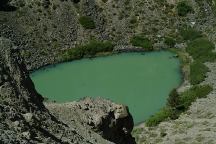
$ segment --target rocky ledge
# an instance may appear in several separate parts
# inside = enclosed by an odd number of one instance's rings
[[[57,108],[50,105],[49,107],[51,111],[54,110],[52,115],[43,103],[43,97],[36,92],[34,85],[29,76],[29,74],[26,68],[23,60],[20,56],[18,48],[13,45],[9,40],[0,37],[0,135],[0,143],[4,144],[25,143],[48,143],[89,144],[109,144],[113,143],[126,144],[135,143],[130,133],[133,127],[133,121],[131,116],[128,111],[127,107],[115,104],[110,101],[99,99],[94,100],[88,98],[74,104],[72,109],[69,109],[71,104],[62,104],[63,108],[68,106],[68,109]],[[58,113],[63,111],[67,112],[65,115]]]
[[[116,143],[122,143],[126,144],[127,143],[134,144],[135,142],[133,138],[131,136],[131,132],[134,126],[133,119],[128,110],[127,106],[115,104],[108,100],[102,99],[103,98],[98,98],[94,99],[89,97],[86,97],[78,102],[74,102],[61,104],[51,103],[47,103],[46,106],[53,114],[61,120],[70,125],[74,125],[74,122],[77,120],[81,122],[84,127],[87,127],[98,133],[103,137],[107,139]]]

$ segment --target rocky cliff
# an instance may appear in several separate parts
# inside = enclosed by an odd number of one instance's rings
[[[134,140],[130,133],[133,127],[133,120],[128,110],[125,106],[115,104],[109,101],[101,100],[103,99],[93,100],[89,99],[78,102],[74,105],[73,109],[65,109],[63,110],[69,114],[62,117],[60,113],[56,112],[53,106],[49,109],[54,110],[52,115],[43,104],[43,98],[35,91],[34,85],[29,77],[29,74],[25,66],[24,62],[19,53],[19,49],[12,44],[9,40],[0,37],[0,143],[10,144],[19,143],[58,143],[97,144],[104,144],[113,143],[109,141],[121,144],[133,144]],[[68,104],[62,106],[67,108]],[[54,115],[59,117],[57,119]]]
[[[105,100],[101,98],[92,99],[92,98],[87,97],[78,102],[73,102],[61,104],[51,103],[47,103],[46,106],[54,115],[66,123],[70,125],[75,125],[76,121],[78,121],[82,123],[85,127],[91,129],[95,132],[100,134],[100,135],[106,139],[116,143],[129,144],[135,144],[135,140],[131,137],[131,133],[133,128],[133,119],[129,112],[128,108],[126,106],[120,105],[115,104],[108,100]]]
[[[91,39],[106,40],[110,40],[117,45],[130,45],[130,40],[132,36],[141,34],[151,40],[155,49],[159,49],[168,47],[163,42],[165,37],[172,37],[177,40],[180,47],[182,42],[179,37],[179,30],[187,26],[191,26],[206,33],[211,40],[215,39],[215,35],[214,31],[215,27],[215,2],[212,0],[188,0],[187,2],[193,9],[193,11],[184,17],[178,16],[177,3],[182,0],[98,0],[36,0],[32,1],[22,0],[1,0],[2,9],[0,6],[0,36],[6,37],[12,40],[21,50],[21,54],[25,59],[28,69],[36,69],[45,65],[55,63],[61,61],[61,53],[66,50],[73,48],[78,45],[85,43]],[[95,28],[91,29],[87,29],[82,26],[80,22],[80,17],[86,16],[93,20]]]

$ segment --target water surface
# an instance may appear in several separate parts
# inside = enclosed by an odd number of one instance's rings
[[[98,97],[103,97],[111,100],[117,103],[127,104],[136,124],[145,120],[165,105],[169,92],[174,88],[178,87],[181,81],[180,66],[179,60],[172,57],[174,53],[164,52],[154,52],[142,54],[140,53],[128,53],[92,59],[84,59],[57,65],[54,67],[50,67],[34,72],[31,76],[35,84],[37,90],[44,96],[50,99],[59,102],[67,102],[77,100],[85,96]]]

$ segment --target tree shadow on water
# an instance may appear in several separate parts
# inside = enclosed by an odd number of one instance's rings
[[[17,8],[13,6],[12,7],[9,3],[9,0],[0,0],[0,11],[8,11],[6,12],[15,11]]]

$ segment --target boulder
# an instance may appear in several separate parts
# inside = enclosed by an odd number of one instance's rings
[[[73,124],[71,122],[74,118],[79,121],[85,126],[100,134],[102,137],[110,141],[114,142],[118,144],[133,144],[135,143],[134,139],[131,135],[131,131],[132,131],[134,125],[132,116],[131,115],[127,106],[122,105],[113,103],[112,101],[103,99],[104,98],[95,98],[87,97],[77,102],[65,103],[61,104],[55,103],[47,103],[46,105],[49,110],[59,117],[65,122],[69,124]],[[76,115],[76,117],[73,116]]]

